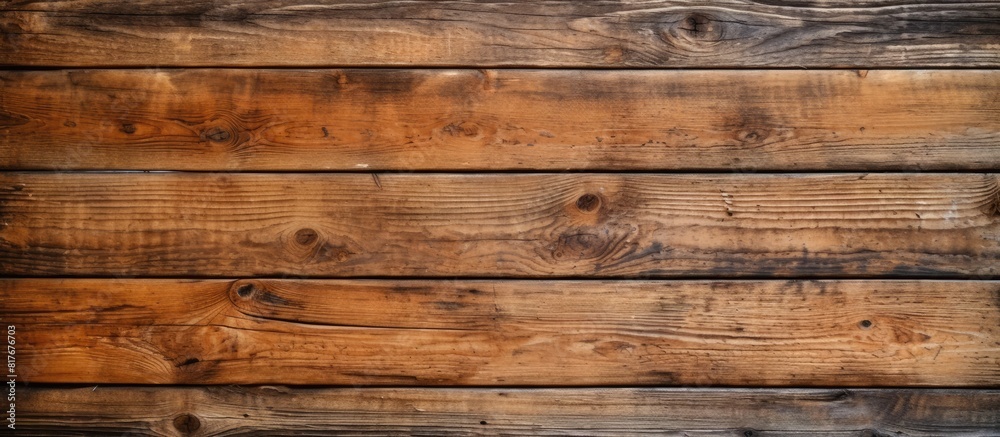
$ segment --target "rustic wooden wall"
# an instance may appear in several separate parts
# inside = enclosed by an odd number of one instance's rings
[[[14,355],[16,428],[3,430],[28,435],[600,434],[889,436],[1000,435],[1000,70],[1000,1],[853,0],[447,1],[157,0],[8,0],[0,5],[0,319]]]

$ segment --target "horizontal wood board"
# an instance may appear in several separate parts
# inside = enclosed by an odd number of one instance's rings
[[[419,1],[309,2],[298,0],[252,0],[196,1],[146,0],[126,2],[118,0],[48,1],[12,0],[0,12],[0,65],[41,67],[256,66],[430,66],[597,67],[717,68],[984,67],[999,67],[1000,9],[996,1],[969,2],[896,0],[776,1],[719,0],[709,4],[690,0],[669,0],[608,2],[548,1]]]
[[[992,170],[1000,169],[1000,76],[987,70],[757,71],[420,70],[341,69],[337,70],[152,69],[144,70],[0,71],[0,169],[19,170],[359,171],[636,170],[728,171],[733,172],[844,170]]]
[[[997,221],[1000,187],[993,174],[864,174],[810,175],[739,174],[706,175],[602,174],[202,174],[180,173],[5,173],[0,176],[0,274],[11,276],[120,276],[171,277],[295,276],[342,277],[867,277],[990,278],[997,274],[1000,251],[1000,225]]]
[[[915,386],[1000,387],[1000,281],[354,281],[340,280],[126,280],[0,279],[0,297],[5,303],[5,320],[18,327],[20,381],[30,383],[156,384],[255,384],[433,386],[584,386],[649,385],[782,386]]]
[[[377,435],[527,435],[645,435],[762,437],[769,436],[938,436],[942,435],[995,436],[1000,428],[1000,392],[995,390],[861,389],[840,390],[818,389],[647,389],[625,388],[563,389],[291,389],[283,387],[95,387],[69,389],[26,387],[21,419],[23,435],[90,435],[94,433],[167,436],[249,435],[253,432],[280,435],[339,433]]]

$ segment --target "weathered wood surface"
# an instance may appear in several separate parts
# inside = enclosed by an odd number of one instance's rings
[[[1000,281],[493,281],[209,280],[109,280],[11,279],[0,281],[4,322],[17,326],[20,381],[29,383],[300,384],[564,386],[609,385],[837,386],[1000,386]]]
[[[211,174],[153,173],[7,173],[0,177],[0,274],[11,276],[129,276],[190,277],[277,276],[364,277],[498,277],[830,277],[991,277],[997,273],[1000,244],[997,214],[1000,191],[995,174],[686,175],[527,174]]]
[[[27,435],[57,432],[64,436],[90,433],[171,436],[246,435],[255,432],[271,435],[373,434],[434,435],[493,435],[509,433],[539,435],[596,435],[773,436],[777,435],[816,436],[995,436],[1000,426],[1000,392],[995,390],[869,389],[831,390],[809,389],[637,389],[633,388],[567,389],[311,389],[218,387],[190,388],[107,387],[66,389],[26,387],[18,428]]]
[[[709,71],[411,70],[63,70],[0,72],[0,169],[256,170],[309,171],[328,170],[718,170],[743,172],[797,170],[994,170],[1000,167],[1000,76],[988,70],[928,71]]]
[[[6,2],[0,12],[0,65],[51,66],[452,66],[637,67],[907,67],[1000,66],[1000,4],[995,1],[969,2],[897,1],[893,0],[777,1],[719,0],[708,4],[691,0],[659,0],[638,2],[512,1],[309,2],[298,0],[254,0],[195,1],[149,0],[125,2],[119,0],[49,1],[14,0]]]

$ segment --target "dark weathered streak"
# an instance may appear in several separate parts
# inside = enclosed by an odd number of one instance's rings
[[[1000,386],[1000,281],[745,281],[263,280],[0,279],[1,320],[19,327],[19,380],[31,383],[327,384],[552,386],[623,385],[826,386]]]
[[[815,276],[866,277],[986,277],[998,274],[1000,224],[996,214],[1000,191],[994,174],[693,175],[515,174],[503,175],[382,174],[375,179],[367,174],[5,173],[0,176],[0,274],[19,275],[228,277],[237,276],[501,276],[792,277]]]
[[[790,435],[835,437],[884,436],[995,436],[1000,428],[1000,391],[993,390],[861,389],[842,390],[658,389],[355,389],[312,389],[219,387],[189,388],[108,387],[67,389],[26,387],[19,417],[19,428],[30,435],[53,433],[86,433],[170,436],[231,436],[258,433],[269,435],[317,435],[335,433],[383,435],[390,434],[413,435],[584,435],[759,436]]]
[[[996,170],[1000,165],[1000,75],[988,70],[932,71],[590,71],[540,70],[195,70],[0,71],[0,168],[31,170],[277,170],[286,171],[363,170],[719,170],[740,172],[802,170]]]
[[[222,1],[120,0],[42,1],[7,1],[0,12],[0,65],[61,66],[438,66],[651,67],[999,67],[1000,4],[993,0],[980,2],[900,1],[893,0],[775,1],[721,0],[708,3],[691,0],[585,2],[572,0],[540,1],[358,1],[308,2],[300,0],[226,0]]]

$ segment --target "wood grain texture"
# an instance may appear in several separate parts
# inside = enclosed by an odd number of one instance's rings
[[[1000,386],[1000,281],[520,281],[228,280],[116,280],[0,279],[4,323],[17,326],[19,380],[28,383],[403,385],[587,386],[600,385],[844,386]]]
[[[927,71],[632,71],[496,70],[63,70],[0,72],[0,168],[35,170],[278,170],[282,171],[369,170],[717,170],[743,172],[796,170],[996,170],[1000,165],[1000,76],[989,70]]]
[[[996,221],[1000,191],[995,175],[967,174],[711,175],[589,174],[196,174],[174,173],[4,173],[0,177],[0,272],[9,276],[156,276],[161,277],[308,276],[331,277],[498,277],[810,277],[991,277],[997,273],[1000,250],[1000,224]]]
[[[103,387],[70,389],[26,387],[18,427],[26,436],[57,432],[62,436],[88,433],[169,436],[227,436],[260,433],[271,435],[375,434],[380,435],[639,435],[764,437],[781,435],[796,436],[994,436],[1000,428],[1000,392],[993,390],[942,390],[928,389],[854,390],[784,389],[556,389],[312,389],[216,387],[188,388]]]
[[[0,65],[87,67],[126,66],[448,66],[637,67],[1000,67],[1000,7],[996,1],[963,2],[915,0],[811,1],[781,0],[773,1],[723,0],[707,5],[693,0],[590,2],[560,1],[422,1],[309,2],[297,0],[259,0],[189,1],[149,0],[126,2],[117,0],[49,1],[15,0],[6,2],[0,14]]]

